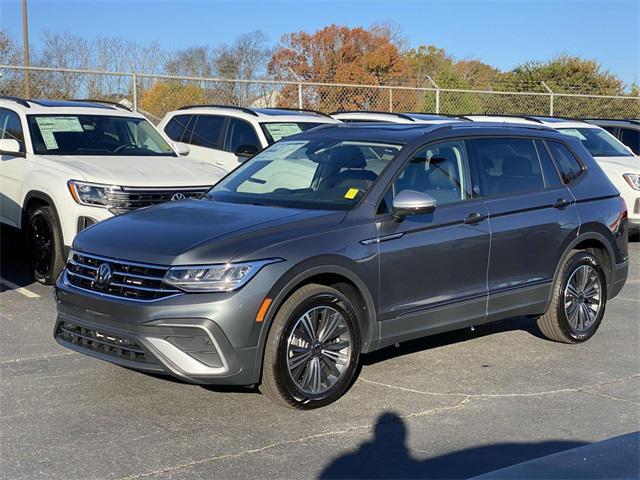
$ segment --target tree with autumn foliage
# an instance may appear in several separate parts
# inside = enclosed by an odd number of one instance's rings
[[[390,30],[382,27],[367,30],[361,27],[351,28],[345,26],[331,25],[313,33],[299,32],[285,35],[272,57],[268,67],[270,73],[278,78],[329,83],[380,85],[401,84],[408,71],[407,62],[403,57],[398,44]],[[326,111],[345,109],[375,109],[386,108],[386,98],[378,89],[350,87],[334,87],[316,86],[312,88],[306,87],[304,93],[304,105]],[[297,106],[298,92],[296,86],[288,85],[281,92],[278,103],[284,106]]]

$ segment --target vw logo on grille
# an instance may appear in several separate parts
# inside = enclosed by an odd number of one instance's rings
[[[95,283],[97,287],[104,288],[108,286],[112,278],[112,273],[113,275],[112,269],[110,265],[106,263],[101,263],[95,273]]]
[[[186,197],[183,193],[179,192],[178,192],[174,194],[173,194],[170,200],[173,201],[183,200],[187,198]]]

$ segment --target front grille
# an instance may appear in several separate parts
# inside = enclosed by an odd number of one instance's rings
[[[70,343],[98,352],[130,361],[145,363],[154,363],[146,354],[143,348],[133,341],[126,338],[76,325],[67,321],[59,322],[56,336]]]
[[[183,292],[163,282],[163,278],[167,271],[166,267],[155,266],[126,262],[94,256],[74,251],[66,266],[67,280],[73,286],[98,293],[140,301],[153,301],[182,293]],[[111,278],[107,281],[99,282],[97,274],[99,267],[106,263],[111,269]]]
[[[109,211],[114,214],[119,214],[140,208],[170,201],[177,195],[182,199],[190,199],[199,198],[210,188],[205,186],[200,187],[182,188],[141,188],[125,187],[121,190],[107,190],[106,197]]]

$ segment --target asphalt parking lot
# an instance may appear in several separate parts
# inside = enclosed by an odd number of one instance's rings
[[[32,283],[24,274],[24,264],[17,252],[17,240],[3,236],[1,309],[0,390],[1,471],[4,478],[141,478],[166,479],[209,478],[467,478],[517,463],[640,429],[640,243],[630,244],[631,275],[622,293],[608,304],[605,319],[598,334],[584,345],[562,345],[543,340],[532,320],[517,319],[415,341],[366,356],[359,380],[341,401],[320,410],[300,412],[278,408],[253,389],[201,387],[135,372],[64,350],[51,339],[55,310],[51,289]]]

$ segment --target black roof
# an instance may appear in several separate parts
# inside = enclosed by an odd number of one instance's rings
[[[566,137],[551,128],[543,125],[511,124],[492,122],[462,122],[453,120],[449,123],[431,124],[419,124],[377,123],[373,122],[359,123],[325,124],[297,135],[294,138],[311,138],[327,137],[338,140],[347,140],[405,144],[426,134],[438,131],[454,131],[461,134],[469,134],[482,133],[516,135],[525,133],[530,134],[541,134]]]

